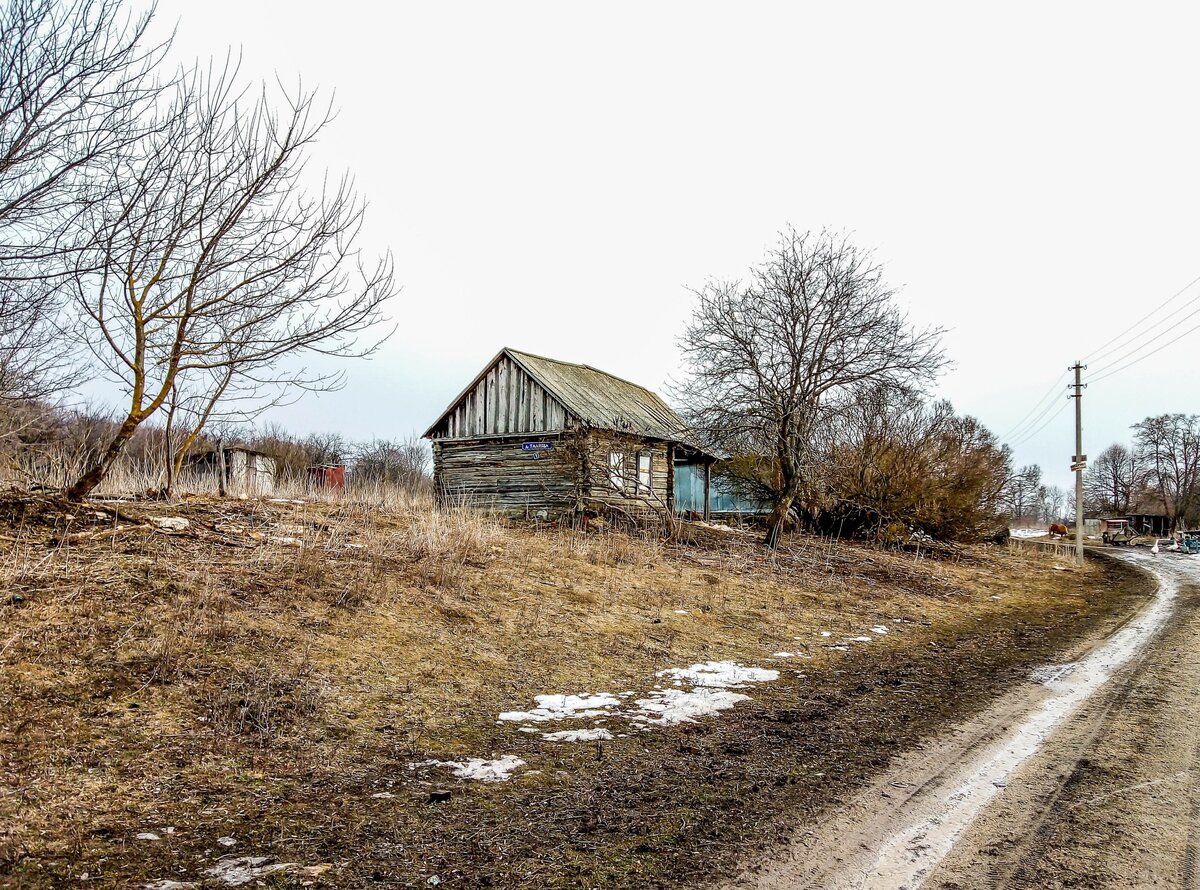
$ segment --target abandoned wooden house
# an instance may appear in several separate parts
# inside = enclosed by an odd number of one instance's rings
[[[432,441],[435,486],[440,498],[471,503],[529,517],[556,518],[572,512],[613,511],[634,514],[674,511],[676,467],[698,466],[705,482],[704,512],[707,517],[711,464],[719,457],[696,440],[680,417],[654,392],[589,366],[558,361],[505,348],[478,374],[424,434]]]

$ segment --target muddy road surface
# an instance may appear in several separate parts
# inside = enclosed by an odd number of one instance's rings
[[[778,859],[754,865],[728,888],[766,890],[802,888],[975,890],[979,888],[1200,888],[1200,558],[1134,553],[1122,555],[1155,575],[1161,583],[1156,597],[1125,623],[1070,662],[1048,665],[978,718],[949,731],[894,764],[870,786],[815,825]]]

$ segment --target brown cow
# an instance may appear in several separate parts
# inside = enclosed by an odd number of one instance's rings
[[[1050,525],[1049,530],[1049,535],[1052,537],[1067,537],[1069,533],[1068,529],[1064,524],[1055,523]]]

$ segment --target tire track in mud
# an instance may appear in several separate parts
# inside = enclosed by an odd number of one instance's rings
[[[1058,850],[1065,828],[1075,828],[1077,799],[1105,778],[1090,753],[1105,742],[1115,720],[1141,719],[1147,693],[1139,683],[1158,640],[1177,625],[1173,618],[1177,591],[1200,580],[1200,564],[1154,563],[1139,559],[1160,581],[1159,596],[1109,633],[1069,671],[1038,686],[1025,685],[1001,699],[991,710],[915,755],[898,761],[894,768],[793,846],[787,858],[740,878],[734,886],[770,890],[810,887],[889,890],[1041,887],[1046,886],[1125,887],[1139,884],[1096,882],[1088,874],[1073,874]],[[1188,787],[1188,804],[1179,809],[1189,826],[1188,863],[1173,858],[1178,886],[1194,887],[1200,858],[1200,790]],[[1189,694],[1200,697],[1200,628],[1196,626],[1196,676]],[[1188,738],[1185,777],[1200,749],[1200,738]],[[1185,611],[1200,620],[1200,588],[1196,588],[1195,607]],[[911,789],[897,797],[896,787]]]
[[[1200,727],[1193,718],[1195,700],[1200,692],[1200,588],[1183,576],[1172,619],[1123,671],[1100,708],[1081,709],[1024,769],[1010,796],[1001,800],[960,838],[959,844],[925,885],[929,890],[1062,887],[1105,888],[1155,887],[1194,888],[1200,886],[1198,843],[1200,836],[1200,790],[1197,786],[1197,766],[1200,761]]]

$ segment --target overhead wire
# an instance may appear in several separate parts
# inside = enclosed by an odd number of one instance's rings
[[[1169,327],[1120,356],[1105,363],[1092,371],[1093,375],[1102,374],[1115,366],[1124,362],[1132,356],[1176,330],[1179,322],[1184,322],[1200,314],[1200,308],[1179,319],[1174,327]],[[1153,350],[1149,354],[1159,351],[1164,346]],[[1168,342],[1175,342],[1178,337]]]
[[[1107,366],[1109,370],[1097,377],[1090,378],[1089,382],[1098,382],[1112,376],[1133,366],[1165,349],[1186,336],[1200,329],[1200,324],[1192,327],[1153,350],[1132,360],[1118,367]],[[1199,311],[1188,317],[1194,317]]]
[[[1016,449],[1015,447],[1029,441],[1037,435],[1059,416],[1068,405],[1069,401],[1065,400],[1058,409],[1036,428],[1020,439],[1012,443],[1008,443],[1010,448]]]
[[[1085,363],[1099,360],[1134,341],[1150,331],[1134,334],[1134,332],[1163,309],[1177,299],[1195,284],[1200,283],[1199,275],[1156,307],[1150,310],[1134,325],[1119,333],[1080,360]],[[1200,299],[1199,293],[1195,297],[1152,326],[1151,331],[1180,311]],[[1123,337],[1122,343],[1115,343]]]
[[[1019,435],[1019,431],[1030,425],[1029,420],[1047,401],[1057,391],[1060,384],[1067,376],[1067,372],[1063,372],[1055,381],[1050,388],[1016,424],[999,437],[1002,440],[1014,435]],[[1033,423],[1037,422],[1036,418]]]

